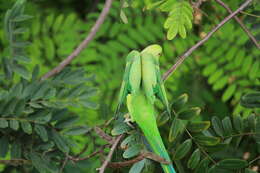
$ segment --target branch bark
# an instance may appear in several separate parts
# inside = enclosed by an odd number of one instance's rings
[[[257,40],[256,39],[252,34],[247,28],[241,20],[236,16],[234,16],[234,19],[238,22],[241,27],[246,33],[248,36],[256,46],[259,50],[260,49],[260,45],[259,45]],[[232,14],[232,10],[227,6],[229,5],[226,5],[223,1],[219,0],[215,0],[215,1],[225,8],[230,14]]]
[[[72,53],[57,66],[53,69],[47,73],[43,76],[42,76],[41,80],[43,80],[53,76],[58,73],[68,65],[70,64],[73,59],[77,57],[80,53],[89,43],[89,42],[93,40],[96,34],[100,27],[103,23],[105,19],[108,14],[111,7],[112,3],[113,0],[106,0],[104,7],[99,17],[94,25],[91,29],[89,34],[87,36],[78,46]]]
[[[253,1],[251,0],[247,0],[235,11],[231,14],[222,20],[216,27],[212,29],[212,31],[207,34],[203,39],[198,42],[193,46],[187,50],[184,54],[179,57],[177,61],[168,71],[164,73],[163,78],[164,81],[177,69],[190,54],[206,42],[213,34],[227,22],[231,19],[246,7]]]
[[[118,168],[125,167],[132,165],[135,163],[147,158],[163,164],[169,164],[171,163],[167,161],[163,158],[153,153],[149,152],[144,152],[142,153],[138,156],[133,159],[121,162],[110,162],[108,165],[108,167],[114,168]]]
[[[108,165],[108,164],[112,158],[114,152],[118,144],[124,135],[123,133],[122,135],[120,135],[116,138],[114,143],[111,148],[109,153],[106,159],[103,163],[101,167],[99,169],[98,167],[99,173],[104,173],[105,170]]]

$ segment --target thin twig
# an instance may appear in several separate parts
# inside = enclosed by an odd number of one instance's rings
[[[105,160],[100,168],[98,168],[99,172],[100,173],[104,173],[105,170],[112,157],[115,150],[119,142],[124,135],[124,134],[120,135],[115,139],[115,140],[114,144],[113,144],[107,157],[106,160]]]
[[[250,165],[256,161],[260,159],[260,156],[257,157],[251,161],[249,162],[249,166]]]
[[[69,157],[69,155],[67,154],[65,159],[62,164],[61,169],[60,167],[59,173],[62,173],[68,161]]]
[[[256,46],[259,50],[260,49],[260,45],[259,45],[257,40],[256,39],[252,34],[247,28],[241,20],[236,16],[234,16],[234,18],[239,24],[246,33],[248,36]],[[232,14],[232,10],[227,6],[229,5],[226,5],[223,1],[219,0],[215,0],[215,1],[225,8],[230,14]]]
[[[260,18],[260,16],[258,15],[253,14],[245,12],[246,11],[241,11],[240,13],[253,17]]]
[[[57,66],[53,69],[40,78],[43,80],[48,78],[58,73],[62,70],[68,65],[69,65],[72,60],[77,57],[80,53],[89,43],[95,36],[100,27],[103,23],[111,7],[112,3],[113,0],[106,0],[104,7],[100,15],[95,24],[91,29],[89,34],[87,36],[73,52]]]
[[[188,135],[194,142],[203,153],[206,157],[210,159],[212,163],[217,164],[217,162],[203,149],[204,148],[200,146],[196,141],[195,139],[194,141],[194,138],[186,127],[185,126],[185,130]]]
[[[29,160],[21,159],[12,159],[10,160],[0,160],[0,166],[1,164],[8,165],[17,166],[26,164],[30,164],[31,162]]]
[[[119,162],[110,162],[108,163],[108,167],[114,168],[118,168],[125,167],[132,165],[135,163],[147,158],[148,159],[149,159],[153,160],[162,164],[168,164],[172,163],[165,160],[165,159],[153,153],[149,152],[142,152],[140,155],[130,160]]]
[[[102,147],[98,150],[92,153],[91,154],[81,158],[80,157],[76,157],[70,156],[69,159],[70,160],[77,162],[78,161],[86,160],[97,155],[98,154],[103,152],[105,148],[109,146],[110,145],[102,145],[104,146],[100,146]]]
[[[251,0],[247,0],[246,2],[241,5],[238,9],[228,16],[221,21],[216,27],[212,29],[212,31],[207,34],[203,39],[198,42],[193,46],[187,50],[184,54],[180,56],[176,63],[166,72],[165,72],[163,76],[163,80],[166,80],[183,62],[189,55],[199,47],[205,43],[213,34],[227,22],[232,18],[246,7],[253,1]]]

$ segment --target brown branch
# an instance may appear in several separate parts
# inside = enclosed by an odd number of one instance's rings
[[[89,43],[95,36],[100,27],[103,23],[111,7],[112,3],[113,0],[106,0],[104,7],[100,15],[95,24],[91,29],[89,34],[87,36],[78,46],[72,53],[57,66],[53,69],[44,75],[41,79],[42,80],[46,79],[58,73],[62,70],[68,65],[70,64],[73,59],[77,57],[80,53]]]
[[[260,49],[260,45],[259,45],[257,40],[256,39],[252,34],[247,28],[241,20],[236,16],[234,16],[234,18],[239,24],[246,33],[248,36],[256,46],[259,50]],[[229,5],[226,5],[223,1],[219,0],[215,0],[215,1],[225,8],[230,14],[232,14],[232,10],[227,6]]]
[[[114,138],[104,132],[101,128],[97,127],[94,127],[95,132],[103,139],[107,141],[108,143],[112,145],[114,142]]]
[[[115,150],[119,142],[122,138],[124,135],[124,134],[120,135],[115,139],[115,140],[114,144],[113,144],[107,157],[106,160],[105,160],[100,168],[98,168],[99,172],[100,173],[104,173],[105,170],[112,157]]]
[[[23,165],[26,164],[30,164],[32,163],[28,160],[22,159],[12,159],[10,160],[0,160],[0,164],[8,165],[17,166]]]
[[[172,163],[165,160],[165,159],[153,153],[149,152],[142,152],[141,154],[133,159],[127,161],[117,162],[110,162],[108,165],[108,167],[114,168],[118,168],[125,167],[132,165],[135,163],[147,158],[153,160],[162,164],[168,164]]]
[[[247,0],[246,2],[241,5],[238,9],[228,16],[221,21],[216,27],[212,29],[212,31],[207,34],[203,39],[198,42],[193,46],[187,50],[184,54],[180,56],[176,63],[166,72],[165,72],[163,76],[163,80],[166,80],[183,62],[189,55],[199,47],[205,43],[213,34],[227,22],[241,11],[246,7],[253,1],[251,0]]]
[[[75,162],[89,159],[92,157],[93,157],[100,153],[104,152],[104,149],[110,145],[102,145],[104,146],[100,146],[102,147],[98,150],[94,152],[87,156],[81,158],[79,157],[74,157],[70,156],[69,159],[70,160],[75,161]]]

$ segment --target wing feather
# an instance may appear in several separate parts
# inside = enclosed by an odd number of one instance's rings
[[[118,104],[116,110],[116,114],[118,113],[128,94],[131,93],[132,89],[131,83],[133,86],[133,81],[131,81],[130,76],[133,75],[133,70],[136,66],[136,64],[139,64],[135,61],[140,61],[140,54],[139,52],[134,50],[129,53],[126,59],[127,59],[127,61],[124,74],[123,79],[121,86],[119,95],[119,99]],[[140,82],[141,80],[141,76],[139,78]],[[136,87],[135,85],[134,87]]]

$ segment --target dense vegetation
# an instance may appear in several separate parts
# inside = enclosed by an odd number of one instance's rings
[[[151,156],[134,161],[148,151],[147,142],[139,128],[133,123],[134,128],[125,123],[124,117],[128,110],[124,109],[118,119],[112,119],[118,102],[117,98],[122,80],[127,55],[132,49],[141,50],[151,44],[160,44],[164,50],[160,62],[162,74],[168,70],[186,50],[199,41],[229,14],[223,7],[214,1],[163,0],[156,3],[152,0],[114,1],[108,15],[95,37],[70,65],[54,76],[44,80],[40,78],[57,65],[70,54],[86,36],[96,21],[104,5],[104,1],[70,0],[26,0],[0,1],[0,56],[1,60],[0,75],[0,172],[6,173],[57,172],[73,173],[94,172],[103,164],[113,143],[122,135],[121,141],[105,171],[108,172],[160,172],[159,160]],[[158,112],[158,124],[162,138],[178,172],[215,173],[253,173],[259,171],[260,135],[260,93],[260,51],[236,21],[232,19],[224,25],[204,44],[193,52],[165,82],[168,97],[174,116],[170,119],[161,104],[156,105]],[[260,12],[259,3],[253,1],[245,10],[237,15],[256,39],[260,39],[259,20]],[[244,1],[227,1],[226,4],[233,10],[237,9]],[[126,165],[119,164],[127,160],[132,162]]]

